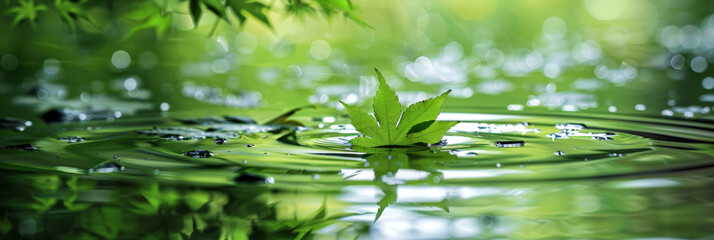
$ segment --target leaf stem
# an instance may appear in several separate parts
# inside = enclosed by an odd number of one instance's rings
[[[208,38],[212,37],[212,36],[217,28],[218,25],[220,21],[220,18],[217,18],[214,23],[210,32],[209,33]]]
[[[164,17],[166,13],[166,9],[168,4],[168,0],[163,0],[162,7],[162,11],[161,16]]]

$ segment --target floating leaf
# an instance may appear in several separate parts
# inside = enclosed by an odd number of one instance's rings
[[[401,110],[401,106],[397,95],[387,84],[381,73],[375,69],[380,83],[379,89],[374,98],[373,108],[375,112],[373,117],[360,109],[341,102],[349,112],[352,123],[356,130],[365,135],[356,138],[350,141],[353,145],[368,147],[393,146],[400,146],[411,145],[417,143],[425,143],[429,144],[439,142],[445,133],[458,122],[452,121],[435,121],[439,113],[443,101],[450,91],[450,90],[437,97],[429,99],[410,105],[402,115]]]

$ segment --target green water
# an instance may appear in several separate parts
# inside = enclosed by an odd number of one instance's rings
[[[614,239],[659,237],[698,238],[712,234],[714,193],[711,188],[713,177],[712,123],[624,116],[609,119],[586,114],[555,115],[537,114],[468,113],[466,109],[446,109],[441,119],[464,120],[445,136],[446,145],[385,149],[352,149],[346,142],[356,134],[345,117],[323,109],[306,109],[291,118],[302,121],[306,127],[295,129],[226,122],[219,116],[210,121],[200,119],[185,124],[176,120],[196,117],[194,113],[178,112],[149,113],[107,121],[74,122],[57,127],[39,122],[22,132],[3,131],[3,146],[30,143],[37,148],[34,152],[2,148],[0,158],[2,173],[2,232],[6,238],[123,239],[198,239],[293,238],[305,236],[320,239],[363,239],[508,238],[531,239],[580,238]],[[568,122],[583,124],[582,133],[610,133],[612,141],[573,136],[567,139],[553,139],[545,135],[561,131],[555,125]],[[215,155],[205,158],[185,156],[191,150],[207,150]],[[499,147],[494,144],[500,141],[524,141],[524,146]],[[57,138],[81,136],[83,141],[70,143]],[[214,137],[227,137],[224,144],[214,143]],[[147,130],[171,135],[153,135],[140,132]],[[184,136],[186,140],[175,140],[178,135]]]
[[[264,1],[271,27],[249,15],[244,26],[231,13],[222,21],[206,8],[197,22],[189,14],[189,1],[74,1],[92,22],[79,18],[72,28],[51,1],[0,1],[0,239],[648,239],[714,239],[714,5],[713,1],[697,0],[644,1],[638,0],[381,1],[354,0],[355,15],[373,27],[369,29],[340,14],[309,13],[302,17],[286,14],[284,2],[314,4],[327,1]],[[439,144],[394,148],[358,148],[347,143],[358,135],[338,100],[370,111],[377,86],[374,68],[380,69],[405,106],[449,90],[439,120],[460,121]],[[15,16],[31,17],[17,6],[34,2],[37,19],[12,26]],[[167,22],[156,25],[152,18],[140,19],[146,6]]]

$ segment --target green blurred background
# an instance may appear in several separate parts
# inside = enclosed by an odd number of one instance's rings
[[[75,2],[86,13],[69,24],[53,2],[36,0],[34,6],[45,4],[46,10],[38,11],[35,26],[28,21],[11,26],[16,13],[7,10],[32,1],[3,1],[0,45],[2,64],[0,70],[0,93],[7,110],[24,116],[28,107],[41,112],[54,102],[75,100],[79,107],[96,107],[109,98],[152,104],[141,108],[158,110],[164,101],[173,110],[192,110],[200,102],[233,107],[288,107],[315,102],[336,109],[338,98],[352,103],[370,100],[376,86],[372,68],[381,69],[406,103],[420,100],[448,88],[455,89],[446,106],[472,107],[486,111],[588,111],[605,114],[618,113],[673,117],[707,117],[714,100],[712,70],[708,65],[714,54],[714,4],[710,1],[524,1],[457,1],[354,1],[349,12],[367,24],[361,24],[338,11],[328,15],[312,3],[316,10],[291,11],[292,1],[265,1],[270,26],[250,15],[241,25],[233,12],[228,12],[226,21],[205,9],[196,27],[189,13],[189,1],[139,1]],[[12,98],[29,93],[39,95],[40,103]]]

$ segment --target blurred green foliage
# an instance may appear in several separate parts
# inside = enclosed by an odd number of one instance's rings
[[[267,26],[272,27],[267,12],[275,11],[273,7],[276,1],[244,0],[189,0],[188,6],[185,5],[186,0],[162,0],[146,1],[106,2],[82,0],[55,0],[53,5],[37,3],[33,0],[21,0],[14,2],[4,0],[4,7],[8,7],[6,14],[15,18],[12,22],[13,28],[26,22],[34,29],[37,18],[57,16],[76,34],[77,21],[81,20],[92,24],[94,28],[103,29],[112,27],[108,22],[100,21],[105,24],[96,25],[91,16],[86,13],[93,8],[101,8],[112,17],[129,19],[139,22],[125,33],[124,39],[128,39],[138,31],[147,30],[154,30],[158,36],[164,36],[170,29],[174,14],[190,14],[195,27],[200,21],[205,8],[218,18],[229,24],[235,19],[242,25],[247,21],[249,16],[261,22]],[[284,10],[282,14],[301,15],[309,14],[313,15],[320,12],[328,18],[337,13],[344,15],[364,26],[370,26],[355,14],[355,9],[350,0],[287,0],[282,2]],[[106,18],[106,16],[95,16],[99,18]]]

